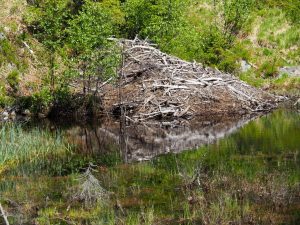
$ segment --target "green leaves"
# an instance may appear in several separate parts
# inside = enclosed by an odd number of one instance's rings
[[[69,24],[70,25],[67,31],[70,45],[76,52],[83,53],[88,53],[94,49],[100,47],[104,45],[108,36],[112,35],[114,30],[112,21],[111,16],[107,10],[102,7],[101,3],[89,1],[86,1],[83,7],[81,12],[73,17]]]
[[[30,17],[27,16],[27,21],[30,28],[34,36],[48,48],[52,51],[62,46],[66,37],[66,31],[68,20],[70,17],[70,9],[69,4],[71,3],[70,0],[46,0],[40,3],[38,7],[31,6],[29,10]]]
[[[173,36],[175,33],[175,28],[179,26],[180,21],[183,15],[182,14],[184,6],[187,1],[171,0],[154,0],[150,1],[146,0],[127,0],[124,5],[125,17],[126,22],[123,30],[128,38],[134,38],[137,34],[143,38],[148,37],[154,41],[159,42],[167,36]]]

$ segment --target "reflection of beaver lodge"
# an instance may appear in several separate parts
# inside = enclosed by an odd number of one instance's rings
[[[126,40],[119,43],[124,43],[124,58],[122,74],[122,78],[119,83],[121,91],[111,88],[107,88],[103,103],[106,111],[112,111],[116,114],[121,111],[121,106],[125,111],[128,119],[136,121],[143,121],[151,119],[158,119],[190,118],[196,116],[201,116],[243,114],[269,111],[275,107],[280,98],[250,86],[244,82],[229,74],[226,74],[214,69],[202,66],[201,64],[187,62],[166,54],[160,51],[147,42],[136,39],[132,41]],[[120,101],[120,93],[122,100]]]
[[[99,155],[99,157],[103,157],[103,155],[111,153],[115,150],[120,148],[120,142],[123,137],[125,140],[125,145],[121,152],[123,159],[127,162],[149,160],[159,155],[170,153],[179,153],[185,150],[196,149],[200,146],[207,144],[213,143],[219,139],[231,134],[255,118],[246,116],[237,120],[225,120],[222,118],[214,118],[213,120],[190,124],[187,126],[179,126],[174,128],[168,127],[152,126],[148,124],[132,124],[126,127],[126,132],[120,134],[120,124],[114,120],[105,120],[101,123],[92,127],[83,127],[81,126],[73,127],[67,131],[70,141],[81,147],[80,150],[88,154]]]

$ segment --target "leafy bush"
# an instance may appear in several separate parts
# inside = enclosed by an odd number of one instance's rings
[[[48,88],[43,88],[41,91],[34,94],[32,96],[31,108],[34,113],[42,112],[48,108],[51,104],[53,101],[53,96],[51,92]]]
[[[19,80],[20,82],[19,71],[17,70],[12,70],[14,71],[10,72],[6,79],[11,88],[15,91],[17,91],[19,87]]]
[[[235,37],[240,31],[242,27],[243,27],[247,20],[249,15],[253,8],[254,2],[253,0],[223,0],[222,3],[221,11],[223,15],[222,17],[223,21],[223,27],[225,35],[228,40],[229,41],[233,41]]]
[[[263,75],[263,77],[275,77],[278,73],[278,67],[277,63],[278,63],[276,59],[271,60],[273,61],[267,61],[262,64],[259,69],[258,68],[259,73]]]
[[[149,38],[160,44],[164,38],[170,37],[174,37],[176,28],[181,22],[182,15],[184,6],[187,1],[183,1],[175,0],[171,1],[167,0],[127,0],[124,5],[125,17],[125,23],[123,27],[123,33],[129,38],[134,38],[137,34],[142,38]]]
[[[4,40],[0,40],[0,66],[4,64],[5,63],[11,63],[17,65],[19,65],[19,62],[16,55],[16,50],[14,46],[12,45],[8,39],[2,39]]]

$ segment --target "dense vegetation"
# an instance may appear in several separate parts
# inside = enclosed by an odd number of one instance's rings
[[[4,205],[5,213],[0,213],[0,225],[6,213],[11,224],[220,224],[299,224],[300,217],[299,212],[299,112],[279,111],[251,122],[236,132],[213,144],[179,154],[170,154],[140,163],[124,164],[127,156],[113,140],[118,140],[118,134],[106,130],[102,138],[102,127],[81,126],[58,128],[53,124],[29,124],[0,123],[0,206]],[[44,117],[54,104],[73,112],[81,106],[87,107],[94,106],[99,90],[91,84],[114,83],[119,75],[122,62],[122,49],[115,43],[114,39],[146,39],[165,52],[189,61],[194,61],[230,73],[251,84],[272,91],[300,95],[300,78],[280,71],[283,66],[300,66],[300,0],[288,0],[26,0],[1,0],[0,5],[0,113],[15,117],[15,110],[27,115],[35,113]],[[154,128],[151,134],[140,132],[143,140],[156,137]]]
[[[52,94],[56,91],[63,93],[69,92],[69,83],[78,77],[84,80],[84,93],[91,93],[90,82],[93,80],[99,82],[116,76],[116,69],[120,64],[120,50],[107,38],[112,37],[133,39],[137,36],[151,41],[164,51],[190,61],[196,61],[234,74],[256,86],[282,90],[286,89],[291,90],[299,87],[299,78],[289,77],[284,75],[279,77],[279,67],[299,64],[300,22],[300,1],[287,0],[266,0],[262,1],[254,0],[155,0],[151,1],[141,0],[103,0],[99,1],[85,0],[44,0],[26,1],[17,0],[5,4],[7,12],[3,9],[0,44],[0,65],[1,69],[0,90],[0,105],[4,106],[13,102],[15,97],[34,94],[40,96],[43,104],[47,105]],[[246,70],[240,67],[243,61],[247,62],[250,67]]]

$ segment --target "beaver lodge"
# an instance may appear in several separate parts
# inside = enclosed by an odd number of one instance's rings
[[[181,118],[188,119],[194,118],[199,116],[204,118],[220,115],[226,116],[240,115],[263,112],[267,112],[276,107],[278,102],[282,100],[282,97],[276,96],[259,89],[253,87],[240,80],[236,77],[202,65],[195,62],[188,62],[162,52],[146,41],[136,39],[134,40],[123,40],[118,42],[123,45],[123,64],[120,78],[118,82],[118,87],[107,86],[103,100],[103,106],[105,111],[120,115],[121,110],[125,112],[127,120],[138,122],[153,120],[173,120]]]

